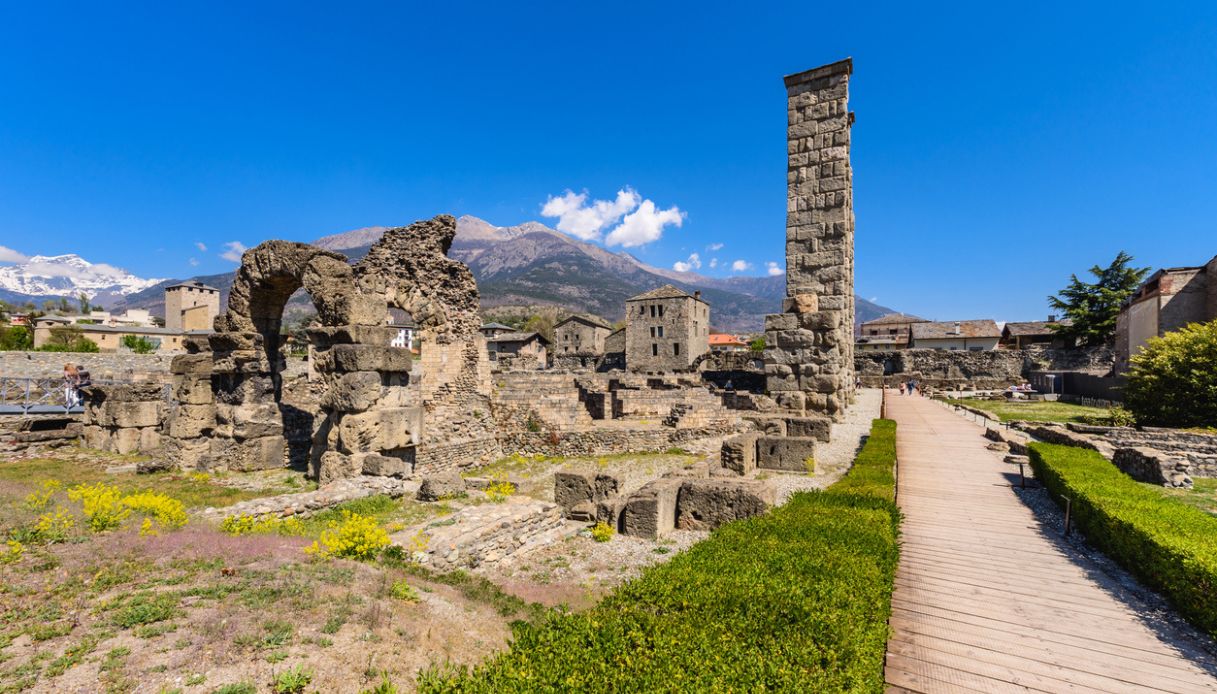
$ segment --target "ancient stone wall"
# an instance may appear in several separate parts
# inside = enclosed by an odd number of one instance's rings
[[[82,433],[85,446],[122,455],[154,451],[160,448],[162,425],[168,405],[164,385],[157,383],[97,385],[85,389],[84,425]]]
[[[854,223],[850,153],[850,131],[853,118],[848,109],[848,85],[853,63],[849,59],[784,78],[788,96],[788,194],[786,244],[786,295],[782,313],[765,317],[767,389],[782,408],[806,410],[839,417],[853,399],[854,380],[853,343]]]
[[[125,381],[154,379],[168,381],[169,364],[174,356],[169,354],[99,353],[64,353],[21,351],[0,351],[0,376],[22,378],[58,378],[62,376],[64,364],[69,362],[84,366],[95,380],[118,380]]]
[[[945,388],[968,386],[980,389],[1001,389],[1027,380],[1033,371],[1080,371],[1094,374],[1109,373],[1114,356],[1110,347],[1071,350],[1034,348],[1023,350],[990,350],[978,351],[915,349],[855,353],[855,371],[865,387],[877,387],[883,384],[885,376],[888,385],[913,379],[928,387]]]
[[[500,435],[500,444],[505,454],[536,455],[571,457],[663,451],[687,442],[733,434],[740,428],[737,424],[727,424],[694,428],[649,427],[625,428],[616,427],[565,432],[507,432]]]

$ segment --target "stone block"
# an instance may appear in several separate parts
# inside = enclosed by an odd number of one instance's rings
[[[783,300],[783,313],[796,313],[801,314],[819,311],[819,298],[818,294],[802,293],[787,298]]]
[[[366,371],[389,372],[409,372],[411,368],[411,354],[409,349],[358,344],[337,344],[327,350],[316,353],[315,368],[319,371],[340,373]]]
[[[82,436],[84,445],[87,448],[98,450],[104,450],[108,443],[109,437],[109,433],[107,429],[98,425],[89,425],[84,427]]]
[[[622,513],[621,532],[627,535],[655,539],[667,535],[675,528],[677,500],[680,488],[684,481],[680,478],[654,480],[629,496]]]
[[[618,479],[610,475],[601,473],[595,475],[594,486],[595,494],[594,501],[598,502],[617,495],[622,485]]]
[[[335,481],[359,475],[362,471],[358,462],[352,457],[333,451],[327,451],[321,455],[317,473],[319,485],[323,486]]]
[[[776,490],[772,480],[728,479],[708,479],[704,480],[687,480],[681,486],[677,501],[677,528],[691,530],[712,530],[728,522],[763,514],[775,505]]]
[[[788,417],[784,419],[786,427],[786,435],[794,437],[809,437],[824,442],[829,442],[831,433],[832,420],[825,417]]]
[[[362,454],[352,457],[361,460],[362,474],[376,476],[399,477],[407,477],[411,471],[408,462],[400,458],[371,453],[372,454]]]
[[[448,472],[425,476],[422,480],[417,496],[420,501],[438,501],[443,499],[456,497],[465,493],[465,482],[457,472]]]
[[[203,353],[199,354],[185,354],[174,357],[170,365],[170,372],[176,375],[208,376],[212,373],[213,359],[212,354]]]
[[[217,408],[213,405],[180,405],[172,414],[168,421],[168,433],[170,437],[181,439],[197,438],[212,430],[216,424],[216,416]]]
[[[224,353],[239,351],[250,352],[264,350],[264,337],[258,332],[218,332],[205,337],[210,351]]]
[[[758,440],[757,467],[761,469],[810,473],[814,468],[814,458],[816,439],[809,437],[762,437]]]
[[[590,473],[582,473],[558,471],[554,476],[554,501],[567,513],[579,504],[596,501],[595,484],[595,476]]]
[[[269,436],[244,441],[234,446],[229,442],[213,441],[228,450],[221,455],[217,455],[218,460],[226,464],[227,469],[235,471],[249,471],[275,469],[285,467],[286,439],[281,436]],[[215,456],[218,452],[214,447],[212,452]]]
[[[381,377],[378,371],[362,371],[360,372],[346,373],[335,380],[321,402],[321,406],[338,412],[358,412],[371,409],[377,402],[381,395]]]
[[[308,328],[307,333],[310,342],[316,347],[323,350],[339,344],[359,344],[388,347],[393,339],[398,336],[398,329],[379,325],[343,325]]]
[[[348,413],[341,415],[336,427],[338,445],[344,453],[379,452],[415,445],[417,435],[421,428],[421,408],[413,407],[374,410],[358,413]]]
[[[215,397],[211,385],[210,378],[203,378],[182,375],[176,376],[173,392],[174,397],[180,404],[203,405],[214,403]]]
[[[157,427],[147,427],[140,430],[139,448],[141,452],[148,452],[157,450],[161,447],[162,441],[161,435]]]
[[[757,455],[757,444],[762,435],[756,433],[747,433],[729,439],[723,443],[720,454],[721,467],[731,470],[739,475],[748,475],[756,469]]]
[[[140,430],[133,428],[115,429],[110,440],[113,452],[122,455],[127,455],[139,452],[140,436]]]
[[[623,513],[627,500],[621,496],[601,501],[596,504],[596,514],[595,518],[596,522],[603,522],[621,533],[622,529],[622,519]]]
[[[570,520],[582,522],[591,522],[596,520],[597,514],[597,505],[591,502],[584,502],[577,505],[565,513],[566,518]]]
[[[126,428],[135,428],[157,426],[160,421],[160,401],[135,402],[109,402],[107,406],[111,416],[114,426]]]

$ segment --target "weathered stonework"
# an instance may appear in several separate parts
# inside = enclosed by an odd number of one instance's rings
[[[766,389],[783,408],[840,417],[854,396],[853,333],[854,222],[850,157],[850,130],[853,118],[848,109],[848,84],[853,62],[849,59],[786,77],[788,100],[788,188],[786,262],[787,291],[782,313],[765,317],[767,349],[765,353]]]
[[[118,385],[95,385],[85,389],[85,408],[82,434],[85,446],[122,455],[159,450],[161,443],[161,427],[166,407],[165,386],[159,383],[133,383]]]

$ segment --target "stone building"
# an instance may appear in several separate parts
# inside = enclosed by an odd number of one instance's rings
[[[840,417],[854,398],[854,297],[854,220],[850,155],[851,128],[854,118],[848,107],[848,87],[853,61],[848,59],[786,77],[788,123],[787,138],[788,162],[786,236],[786,297],[780,314],[766,316],[766,389],[782,408],[797,411],[808,411]]]
[[[547,363],[549,341],[538,332],[511,332],[500,334],[486,341],[490,360],[502,367],[544,368]]]
[[[79,335],[95,343],[101,352],[118,352],[122,347],[123,338],[129,336],[142,338],[152,343],[156,352],[178,352],[184,349],[183,340],[192,334],[206,334],[204,330],[190,332],[166,328],[134,326],[114,326],[95,324],[74,324],[74,328],[79,331]],[[52,316],[37,319],[34,330],[34,349],[40,348],[50,342],[55,328],[66,326],[71,322]]]
[[[484,337],[488,339],[509,333],[516,332],[516,329],[510,326],[495,322],[491,322],[482,325],[478,330]]]
[[[702,299],[699,291],[690,294],[671,285],[666,285],[626,300],[626,328],[625,351],[627,368],[632,372],[659,373],[689,370],[696,359],[709,351],[709,304]]]
[[[1170,331],[1177,330],[1191,323],[1212,321],[1217,318],[1217,256],[1201,266],[1179,267],[1159,270],[1148,278],[1122,308],[1117,318],[1115,345],[1116,357],[1114,370],[1118,373],[1128,370],[1130,359],[1153,337],[1159,337]]]
[[[1048,321],[1007,322],[1003,327],[1000,343],[1003,348],[1014,349],[1024,349],[1034,346],[1042,346],[1056,349],[1075,346],[1067,344],[1067,340],[1054,330],[1054,326],[1071,324],[1070,319],[1056,320],[1055,316],[1049,316]]]
[[[555,343],[553,349],[555,355],[562,354],[603,355],[605,351],[604,341],[613,332],[612,327],[604,321],[594,316],[575,314],[564,319],[554,326]]]
[[[220,290],[195,281],[190,281],[165,288],[165,327],[170,330],[179,331],[212,330],[214,319],[219,314],[220,301]]]
[[[899,313],[892,313],[864,323],[860,327],[858,336],[856,340],[855,349],[860,352],[871,351],[888,351],[908,348],[911,341],[912,326],[916,323],[928,322],[926,320],[915,316]]]
[[[626,366],[625,358],[626,346],[626,328],[621,328],[608,335],[605,339],[605,353],[600,366],[601,370],[624,370]]]
[[[983,351],[996,349],[1002,334],[995,321],[988,319],[939,322],[920,322],[912,325],[912,348],[917,349]]]

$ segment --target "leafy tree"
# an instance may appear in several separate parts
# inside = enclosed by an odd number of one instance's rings
[[[93,308],[86,294],[80,293],[78,297],[80,312],[83,315],[89,315]]]
[[[59,297],[58,309],[60,312],[65,314],[70,312],[71,308],[68,299],[65,297]]]
[[[33,338],[32,331],[26,326],[12,326],[5,328],[0,328],[0,351],[20,351],[31,350],[33,346]]]
[[[557,309],[543,309],[528,318],[523,324],[521,329],[525,332],[537,332],[552,343],[554,339],[554,327],[557,322]]]
[[[1217,320],[1202,324],[1196,323],[1166,334],[1160,338],[1152,338],[1131,359],[1131,368],[1124,391],[1125,405],[1134,415],[1138,424],[1179,427],[1217,427]]]
[[[147,338],[143,336],[131,335],[124,335],[120,341],[122,345],[137,354],[149,354],[156,350],[157,345]]]
[[[749,342],[749,349],[753,352],[763,352],[766,347],[766,342],[764,337],[758,337]]]
[[[1076,274],[1071,275],[1070,283],[1056,296],[1048,297],[1049,304],[1072,322],[1068,325],[1060,324],[1051,326],[1057,333],[1088,346],[1110,343],[1114,335],[1117,315],[1123,302],[1134,293],[1149,272],[1149,268],[1136,268],[1129,266],[1134,259],[1122,250],[1106,269],[1096,265],[1088,270],[1096,278],[1096,282],[1086,282],[1079,279]]]
[[[47,342],[37,350],[41,351],[54,352],[84,352],[95,353],[99,351],[97,344],[85,337],[81,328],[75,325],[64,325],[51,328]]]
[[[59,303],[52,299],[48,299],[43,301],[42,305],[42,309],[46,312],[53,312],[58,310]]]

